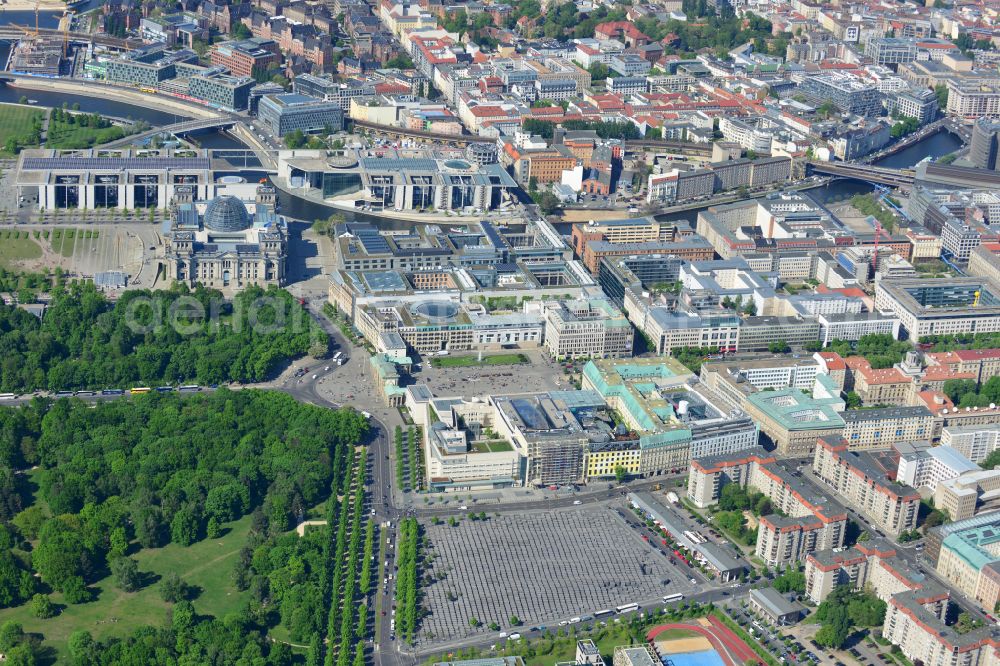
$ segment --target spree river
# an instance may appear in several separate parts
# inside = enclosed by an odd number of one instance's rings
[[[955,135],[946,131],[940,131],[929,137],[875,163],[876,165],[889,168],[911,168],[928,156],[938,158],[960,149],[962,145],[961,140]],[[873,192],[875,186],[865,181],[843,178],[839,178],[825,185],[805,190],[811,197],[823,204],[845,201],[858,194],[865,194]],[[697,213],[707,207],[655,217],[661,220],[687,220],[694,224],[697,220]],[[569,233],[568,229],[562,233]]]
[[[877,161],[876,165],[889,168],[911,168],[926,157],[939,158],[957,150],[962,147],[961,141],[956,135],[946,131],[939,131],[931,136],[895,154]]]
[[[35,12],[31,10],[6,11],[0,4],[0,26],[12,24],[35,26]],[[40,10],[38,14],[38,27],[43,28],[58,28],[58,23],[64,12],[60,10]],[[100,7],[105,3],[98,0],[88,0],[88,2],[74,8],[74,13],[81,14]]]
[[[132,105],[99,97],[77,96],[70,101],[78,103],[82,111],[111,116],[146,120],[153,126],[170,124],[183,120],[185,116]],[[940,157],[959,149],[962,145],[958,137],[946,131],[942,131],[876,163],[880,166],[895,168],[910,168],[927,156]],[[822,203],[847,200],[856,194],[872,192],[873,186],[867,182],[850,179],[838,179],[826,185],[805,191]],[[306,201],[279,191],[279,202],[282,213],[292,218],[308,220],[324,219],[338,210]],[[0,85],[0,102],[16,102],[23,96],[37,101],[40,106],[59,106],[68,100],[65,95],[44,91],[32,91]],[[204,148],[227,149],[245,149],[244,145],[232,136],[221,132],[198,136],[198,143]],[[24,23],[27,14],[34,21],[34,12],[0,12],[0,25],[13,22]],[[656,217],[662,220],[688,220],[695,224],[698,212],[705,207]],[[395,223],[385,218],[347,212],[347,218],[376,220],[382,227],[406,226],[406,223]],[[564,223],[556,225],[561,233],[568,233],[571,225]],[[251,180],[263,177],[263,173],[251,172],[245,176]],[[48,14],[49,19],[57,22],[59,14]],[[46,15],[40,14],[40,23],[44,28]],[[6,43],[0,42],[0,47],[6,47]]]

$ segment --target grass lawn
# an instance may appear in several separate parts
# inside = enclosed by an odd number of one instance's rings
[[[537,650],[543,650],[547,647],[551,647],[547,654],[534,656],[525,660],[527,666],[550,666],[554,663],[573,660],[575,656],[577,638],[588,637],[585,633],[575,637],[571,636],[551,639],[535,640],[531,641]],[[632,639],[626,626],[616,625],[610,625],[588,635],[594,641],[601,655],[605,657],[606,664],[612,662],[615,647],[632,643]],[[510,650],[510,654],[518,654],[518,650]]]
[[[9,137],[27,137],[36,118],[41,120],[44,114],[41,110],[10,104],[0,104],[0,154],[9,155],[2,148]]]
[[[60,254],[66,257],[72,257],[75,249],[76,237],[76,231],[72,229],[64,230],[62,237],[62,243],[59,250]]]
[[[11,269],[14,262],[41,258],[42,253],[41,247],[28,236],[27,232],[18,232],[7,230],[0,234],[0,266]]]
[[[478,441],[473,443],[472,447],[473,451],[481,453],[496,452],[506,452],[512,450],[512,446],[507,442],[503,440],[492,440],[488,441]]]
[[[658,634],[655,638],[655,641],[672,640],[696,637],[701,637],[701,634],[690,630],[678,628],[670,628]]]
[[[75,229],[57,228],[52,232],[51,245],[53,251],[65,257],[72,257],[74,252],[77,233]]]
[[[95,602],[78,605],[66,605],[60,614],[50,619],[38,619],[31,615],[28,604],[15,608],[0,610],[0,624],[8,620],[14,620],[22,624],[27,632],[43,634],[46,644],[58,651],[59,664],[67,658],[67,641],[70,634],[79,629],[86,629],[96,637],[126,635],[143,625],[161,625],[167,621],[169,605],[160,598],[157,582],[151,582],[136,593],[126,593],[115,588],[109,576],[93,586],[98,592]],[[246,539],[252,517],[247,516],[229,525],[229,532],[217,539],[206,539],[187,548],[172,544],[162,548],[142,550],[134,555],[139,564],[139,570],[150,579],[161,577],[169,573],[177,573],[189,584],[201,590],[193,602],[198,613],[222,617],[238,608],[249,593],[239,592],[232,583],[230,574]],[[56,604],[64,605],[61,593],[55,593],[50,596]]]
[[[432,357],[431,362],[434,367],[439,368],[462,367],[469,367],[481,365],[515,365],[529,362],[527,357],[519,353],[512,354],[499,354],[487,356],[484,355],[480,362],[477,355],[450,356]]]
[[[49,124],[46,142],[46,148],[65,149],[82,149],[116,140],[126,135],[121,127],[114,126],[100,129],[80,126],[57,121]]]

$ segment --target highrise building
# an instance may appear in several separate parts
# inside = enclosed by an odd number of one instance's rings
[[[974,123],[968,158],[976,167],[994,170],[1000,170],[1000,160],[997,155],[1000,151],[1000,122],[983,116]]]

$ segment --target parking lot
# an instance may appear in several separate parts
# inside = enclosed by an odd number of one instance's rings
[[[418,644],[425,646],[473,635],[499,632],[489,624],[499,625],[499,631],[518,631],[544,626],[554,629],[574,619],[581,622],[592,620],[594,612],[633,602],[640,604],[658,602],[665,593],[689,593],[695,588],[664,556],[653,549],[606,504],[513,514],[490,515],[483,522],[463,518],[457,525],[425,523],[429,583],[425,582],[423,607],[430,613],[420,622]],[[510,625],[511,615],[521,619],[520,627]],[[478,627],[471,626],[473,617],[481,623]]]
[[[742,605],[730,609],[730,614],[741,627],[750,634],[777,659],[785,663],[810,664],[833,664],[834,660],[819,647],[793,638],[786,644],[780,632],[766,621],[759,618]]]

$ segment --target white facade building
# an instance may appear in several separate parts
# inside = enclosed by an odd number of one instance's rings
[[[939,482],[955,478],[967,472],[980,471],[978,466],[950,447],[930,447],[926,444],[901,443],[895,446],[900,455],[897,471],[897,481],[916,488],[927,488],[933,492],[937,487]]]
[[[981,425],[983,426],[949,427],[943,429],[941,435],[941,446],[950,447],[963,456],[973,462],[980,463],[995,450],[1000,446],[1000,425]]]

